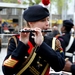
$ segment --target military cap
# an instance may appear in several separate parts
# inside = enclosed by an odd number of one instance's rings
[[[74,25],[72,21],[70,20],[63,20],[63,26],[70,28],[72,28]]]
[[[23,17],[26,21],[31,22],[38,21],[42,19],[47,17],[48,15],[49,17],[49,13],[48,9],[40,5],[34,5],[29,7],[24,11],[23,16]]]

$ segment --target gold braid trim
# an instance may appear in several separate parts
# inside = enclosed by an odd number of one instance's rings
[[[27,64],[15,75],[21,75],[30,65],[33,61],[36,55],[36,53],[34,52],[31,58]]]
[[[49,66],[48,62],[47,64],[41,75],[44,75]]]
[[[9,58],[4,61],[3,65],[7,66],[8,67],[12,67],[12,68],[19,62],[16,60],[11,58],[11,55]]]

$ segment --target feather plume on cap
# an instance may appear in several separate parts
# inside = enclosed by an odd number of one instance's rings
[[[45,6],[46,5],[50,4],[50,0],[42,0],[42,2]]]

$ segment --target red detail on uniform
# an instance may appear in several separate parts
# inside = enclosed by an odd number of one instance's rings
[[[30,41],[28,43],[29,47],[28,52],[30,54],[32,50],[33,46],[34,47]],[[45,74],[45,75],[49,75],[50,68],[48,68]],[[14,35],[18,37],[16,38],[20,38],[20,35]]]
[[[30,54],[32,50],[33,46],[34,47],[30,41],[28,42],[29,48],[28,53]],[[49,75],[50,68],[48,68],[45,74],[45,75]]]
[[[29,48],[28,53],[30,54],[32,50],[33,46],[34,47],[30,41],[28,42]]]
[[[30,41],[28,42],[29,48],[28,53],[30,54],[32,50],[33,46],[34,47]],[[18,34],[15,35],[19,40],[20,36],[19,34]]]
[[[42,2],[44,5],[48,5],[50,2],[50,0],[42,0]]]
[[[50,68],[50,67],[49,67],[46,72],[45,75],[51,75],[49,74]]]
[[[56,39],[61,35],[59,34],[58,34],[54,37],[56,37]]]

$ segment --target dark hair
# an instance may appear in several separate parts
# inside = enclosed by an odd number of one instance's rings
[[[63,20],[63,25],[65,28],[66,32],[70,32],[72,27],[74,26],[73,22],[70,20]]]
[[[65,28],[66,32],[70,32],[71,30],[71,28],[69,26],[68,29],[65,25]]]

